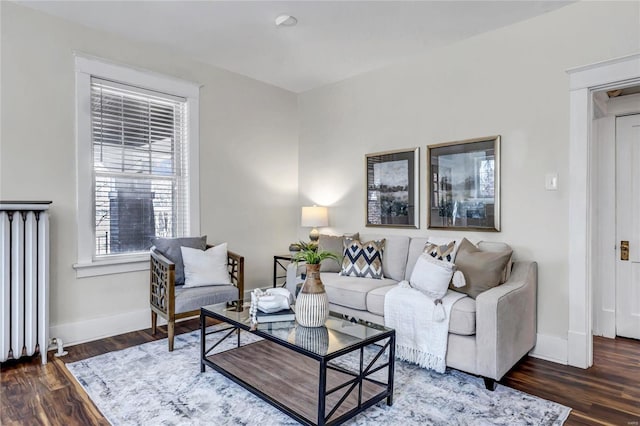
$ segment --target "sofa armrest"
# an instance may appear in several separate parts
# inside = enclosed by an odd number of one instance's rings
[[[476,298],[476,364],[477,374],[493,379],[499,380],[526,354],[535,346],[536,336],[537,273],[537,262],[515,262],[510,278],[507,282],[482,293]]]

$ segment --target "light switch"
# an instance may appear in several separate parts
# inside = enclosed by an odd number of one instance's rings
[[[558,190],[558,174],[556,173],[547,173],[545,177],[545,189],[550,191],[554,191]]]

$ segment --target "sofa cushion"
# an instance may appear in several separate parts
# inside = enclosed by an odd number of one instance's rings
[[[345,276],[380,279],[384,278],[382,261],[385,243],[385,239],[362,242],[351,237],[345,237],[344,244],[344,255],[340,275]]]
[[[385,238],[385,243],[384,254],[382,260],[384,275],[387,278],[392,278],[393,280],[400,281],[404,279],[410,239],[408,236],[385,236],[360,234],[360,241],[367,241]]]
[[[482,251],[465,238],[461,242],[455,259],[455,263],[459,270],[464,274],[466,285],[462,287],[456,288],[450,287],[454,290],[466,294],[475,299],[481,293],[500,284],[504,270],[512,254],[511,250],[500,252],[488,252]]]
[[[476,332],[476,300],[470,297],[464,297],[455,302],[452,307],[449,326],[449,332],[460,335],[474,335]]]
[[[396,281],[388,278],[377,279],[354,277],[342,276],[336,273],[321,273],[321,279],[325,287],[330,303],[347,307],[352,309],[363,310],[367,310],[367,303],[366,301],[368,292],[377,288],[396,284]]]
[[[366,300],[366,306],[368,311],[372,313],[377,315],[384,316],[384,300],[387,292],[398,285],[394,284],[376,288],[367,293]]]
[[[342,259],[344,255],[344,240],[345,236],[349,236],[355,239],[359,239],[359,233],[350,234],[339,236],[320,234],[318,242],[318,249],[331,252],[337,255],[339,259],[339,263],[332,259],[326,259],[321,262],[320,271],[323,272],[340,272],[341,269]]]
[[[206,250],[206,235],[201,237],[166,238],[155,238],[152,242],[158,252],[163,255],[175,264],[175,281],[176,285],[180,285],[184,284],[184,266],[181,251],[181,247],[188,247],[201,250]]]
[[[411,238],[408,250],[408,253],[406,265],[406,271],[403,280],[409,280],[413,271],[416,262],[419,256],[423,254],[425,246],[429,240],[428,238],[417,237],[415,238]]]
[[[464,297],[454,303],[451,310],[449,328],[450,333],[467,336],[476,334],[476,300],[469,297]],[[370,313],[384,317],[384,300],[386,293],[396,286],[397,284],[375,288],[367,293],[366,301],[367,309]]]

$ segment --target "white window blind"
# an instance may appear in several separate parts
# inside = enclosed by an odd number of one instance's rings
[[[95,226],[95,257],[147,251],[154,237],[175,237],[187,235],[189,229],[188,180],[188,112],[186,99],[92,77],[91,82],[91,120],[93,159]]]

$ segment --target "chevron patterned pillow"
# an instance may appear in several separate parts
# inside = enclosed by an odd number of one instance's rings
[[[345,249],[341,272],[340,275],[366,278],[383,279],[382,257],[385,243],[385,239],[369,241],[363,243],[356,239],[345,237],[344,243]]]
[[[442,260],[448,262],[452,262],[454,253],[455,245],[455,241],[452,241],[447,244],[441,245],[435,244],[428,241],[425,245],[423,252],[438,260]]]

